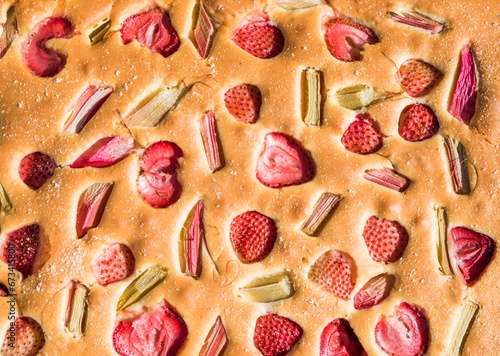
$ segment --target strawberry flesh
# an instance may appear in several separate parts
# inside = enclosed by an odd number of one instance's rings
[[[438,131],[440,126],[437,118],[432,109],[428,105],[422,104],[410,104],[402,112],[399,119],[398,130],[400,136],[405,140],[411,142],[418,142],[429,138],[435,135]]]
[[[101,168],[110,166],[119,162],[128,156],[134,150],[134,143],[129,139],[119,136],[111,136],[109,137],[105,137],[100,139],[93,144],[74,161],[69,167],[74,168],[92,167],[97,168]]]
[[[280,188],[295,185],[299,185],[310,181],[315,177],[316,171],[315,163],[311,155],[310,151],[306,150],[299,141],[292,137],[282,133],[274,132],[266,134],[262,152],[258,159],[256,169],[256,178],[263,184],[271,188]]]
[[[133,253],[127,245],[120,243],[115,243],[106,248],[98,257],[92,266],[92,272],[95,278],[100,285],[103,286],[123,280],[133,273],[135,268],[135,258]]]
[[[7,331],[5,336],[3,345],[0,351],[1,355],[6,356],[36,356],[41,348],[42,349],[45,343],[45,339],[43,330],[41,326],[37,321],[30,317],[25,316],[21,316],[16,318]]]
[[[409,59],[402,64],[396,74],[395,79],[410,97],[421,97],[427,95],[433,88],[439,84],[443,77],[443,74],[431,64],[419,59]]]
[[[40,238],[41,230],[39,225],[35,223],[36,224],[27,225],[9,233],[6,237],[0,248],[2,252],[0,258],[3,262],[14,266],[14,268],[22,274],[23,279],[28,277],[34,273],[34,263],[41,246]],[[14,254],[11,254],[12,246],[14,250]]]
[[[457,81],[453,95],[451,105],[449,109],[450,114],[462,122],[468,125],[475,114],[476,109],[477,91],[476,65],[470,45],[466,45],[462,50],[461,55],[461,63],[459,75]]]
[[[386,263],[395,262],[401,258],[406,248],[409,239],[407,231],[399,222],[382,218],[375,216],[371,216],[366,222],[363,232],[363,236],[370,255],[374,261]]]
[[[384,135],[381,132],[376,121],[374,121],[368,113],[361,113],[355,116],[355,121],[352,122],[344,133],[341,139],[341,143],[344,145],[345,149],[351,152],[364,155],[376,152],[382,148]]]
[[[324,329],[321,335],[320,350],[320,356],[361,356],[364,350],[357,336],[347,320],[342,318],[340,319],[336,319],[329,323]]]
[[[384,273],[379,275],[372,278],[355,294],[353,302],[354,302],[354,308],[358,310],[363,310],[370,309],[379,304],[389,296],[393,287],[395,283],[395,279],[394,275]]]
[[[31,190],[36,190],[42,187],[48,179],[52,177],[57,166],[54,160],[46,154],[39,152],[32,152],[21,159],[18,170],[21,179]]]
[[[287,354],[300,339],[303,333],[302,327],[295,322],[285,317],[275,314],[269,313],[259,317],[256,322],[254,333],[254,346],[265,356],[283,356]]]
[[[254,124],[260,116],[260,110],[262,102],[262,95],[260,90],[257,86],[249,84],[242,84],[229,89],[228,89],[224,96],[225,105],[230,114],[237,120],[244,123]]]
[[[172,142],[166,141],[159,141],[146,148],[139,160],[140,168],[142,170],[154,173],[172,173],[179,167],[178,160],[179,158],[183,157],[183,153],[179,146]]]

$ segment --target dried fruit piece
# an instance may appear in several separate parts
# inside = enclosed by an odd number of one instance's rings
[[[0,59],[3,58],[6,53],[17,36],[19,31],[17,24],[17,18],[15,8],[16,7],[12,6],[7,10],[6,21],[3,25],[3,29],[0,38]]]
[[[472,326],[477,313],[478,313],[480,306],[478,302],[474,300],[469,298],[465,303],[465,305],[462,310],[457,324],[455,327],[448,350],[447,355],[452,356],[460,356],[462,352],[468,333]]]
[[[71,280],[68,290],[68,301],[65,318],[65,328],[76,337],[79,338],[83,337],[85,330],[85,326],[88,309],[88,302],[87,298],[89,292],[88,288],[78,281]]]
[[[335,98],[338,105],[344,108],[351,110],[358,110],[369,106],[388,97],[384,95],[373,89],[372,87],[365,84],[356,84],[354,85],[348,86],[338,90],[335,93]]]
[[[272,58],[280,54],[283,50],[285,41],[281,30],[273,24],[271,22],[268,15],[263,13],[259,13],[248,16],[244,18],[239,27],[234,30],[231,39],[236,45],[248,53],[258,58],[265,59]]]
[[[0,351],[3,356],[36,356],[41,348],[42,349],[45,343],[45,339],[43,330],[41,326],[37,321],[30,317],[24,316],[20,316],[13,322],[7,330],[4,338],[4,342]]]
[[[82,238],[87,232],[89,230],[98,226],[102,217],[106,205],[112,190],[114,182],[110,182],[106,183],[95,183],[88,187],[81,195],[78,204],[76,223],[76,232],[78,238]]]
[[[166,268],[155,265],[148,268],[131,282],[121,295],[117,304],[117,312],[124,309],[138,301],[167,277],[168,271]]]
[[[383,273],[372,278],[368,281],[365,284],[354,296],[354,308],[358,310],[363,310],[370,309],[379,304],[389,296],[394,286],[395,282],[395,276],[387,273]]]
[[[381,132],[376,121],[374,121],[368,113],[361,113],[356,115],[355,120],[349,126],[342,136],[341,141],[347,151],[364,155],[376,152],[382,147],[384,135]]]
[[[210,171],[214,172],[222,168],[224,165],[222,161],[222,151],[218,140],[217,123],[215,118],[215,114],[211,111],[201,117],[199,121],[202,140],[208,163]]]
[[[423,356],[427,350],[429,341],[429,330],[428,323],[422,311],[417,307],[404,301],[402,303],[395,307],[393,315],[387,317],[382,315],[375,328],[375,339],[377,343],[387,354],[395,356]]]
[[[94,26],[92,30],[89,34],[88,36],[90,41],[91,46],[93,46],[102,41],[106,33],[107,33],[111,26],[111,19],[108,17],[101,20]]]
[[[460,121],[468,125],[475,114],[476,109],[477,89],[477,81],[476,66],[473,54],[470,45],[466,45],[461,52],[461,61],[459,74],[454,91],[449,111],[449,113]]]
[[[124,45],[136,40],[139,42],[140,46],[147,46],[151,52],[157,52],[166,58],[176,52],[180,45],[180,39],[170,20],[169,14],[165,11],[159,8],[154,8],[145,12],[131,16],[125,20],[121,28],[121,38]]]
[[[370,169],[365,171],[363,177],[368,180],[382,186],[399,192],[403,192],[410,186],[411,180],[405,176],[392,169],[386,168],[381,169]]]
[[[46,42],[51,39],[56,38],[63,38],[67,39],[72,37],[75,33],[72,23],[67,19],[63,17],[48,17],[37,23],[27,36],[22,45],[21,52],[23,64],[29,69],[32,74],[41,77],[50,77],[56,75],[65,67],[66,61],[65,55],[47,47]]]
[[[269,313],[257,318],[254,333],[254,346],[265,356],[283,356],[289,352],[300,339],[303,333],[302,327],[295,322],[285,317],[275,314]]]
[[[193,33],[195,41],[194,41],[199,54],[204,60],[208,57],[212,44],[215,33],[215,24],[217,21],[208,14],[202,0],[200,0],[196,24]]]
[[[220,316],[218,316],[214,324],[210,330],[200,351],[199,356],[222,356],[225,351],[229,341],[227,336],[225,327]]]
[[[321,334],[320,351],[320,356],[360,356],[363,354],[364,350],[357,336],[354,332],[348,321],[345,319],[335,319],[326,326]]]
[[[0,211],[2,211],[6,213],[12,208],[12,204],[2,183],[0,181]]]
[[[97,112],[114,90],[112,87],[105,85],[96,85],[90,84],[80,96],[73,106],[71,113],[64,126],[62,132],[78,134]]]
[[[480,277],[494,256],[496,243],[492,238],[486,235],[465,227],[453,227],[450,231],[453,241],[453,251],[456,263],[457,271],[464,283],[468,286],[472,286]]]
[[[338,204],[342,198],[338,195],[328,192],[324,192],[318,200],[314,206],[313,211],[306,221],[302,224],[301,230],[308,235],[314,236],[319,227],[326,219],[329,215],[335,208]]]
[[[19,166],[19,175],[22,181],[32,190],[36,190],[42,187],[48,179],[52,177],[56,168],[58,167],[54,160],[49,156],[40,152],[32,152],[21,159]]]
[[[318,127],[321,125],[321,72],[317,70],[312,68],[308,68],[305,72],[306,81],[305,108],[305,117],[303,117],[303,121],[308,125]]]
[[[347,253],[335,250],[329,250],[319,257],[312,266],[309,272],[308,277],[310,280],[320,285],[323,289],[337,297],[344,300],[348,300],[354,288],[355,283],[353,280],[353,276],[354,262],[351,257]]]
[[[304,9],[316,6],[325,4],[325,0],[277,0],[275,4],[286,10],[291,10]]]
[[[239,289],[240,293],[239,293],[242,298],[248,301],[262,303],[273,302],[291,297],[295,292],[295,291],[289,272],[283,271],[282,272],[260,277],[254,280],[245,286]]]
[[[34,273],[34,264],[41,246],[40,237],[40,226],[35,223],[34,224],[26,225],[13,231],[8,234],[0,247],[2,253],[0,256],[0,260],[9,265],[13,265],[15,269],[21,273],[23,279],[28,277]]]
[[[120,243],[114,243],[106,248],[97,258],[91,267],[93,275],[98,283],[103,286],[120,281],[130,276],[134,272],[135,266],[135,258],[133,253],[127,245]]]
[[[409,26],[409,27],[425,31],[431,34],[438,34],[442,32],[446,29],[446,23],[444,20],[432,18],[424,14],[416,9],[404,9],[400,11],[400,14],[393,12],[389,12],[387,13],[390,19],[394,22]]]
[[[401,258],[404,253],[409,239],[406,229],[398,222],[394,220],[389,220],[375,216],[371,216],[366,222],[363,232],[363,236],[369,253],[372,259],[377,262],[389,263],[390,262],[395,262]]]
[[[195,279],[200,277],[202,270],[202,256],[201,252],[202,244],[205,239],[204,218],[204,200],[200,199],[190,212],[185,222],[180,234],[179,252],[181,272],[186,275]]]
[[[412,142],[418,142],[429,138],[435,135],[439,129],[439,123],[437,118],[432,109],[428,105],[422,104],[410,104],[404,108],[400,116],[398,126],[398,131],[400,136],[407,141]]]
[[[74,168],[92,167],[97,168],[108,167],[119,162],[124,159],[134,151],[134,144],[133,140],[118,136],[108,136],[110,137],[105,137],[98,140],[79,156],[69,167]]]
[[[443,74],[434,66],[420,59],[409,59],[402,64],[395,76],[396,80],[406,92],[406,93],[412,97],[421,97],[427,95],[433,88],[439,84],[443,77]]]
[[[452,276],[453,274],[450,265],[447,244],[447,216],[445,208],[441,207],[436,209],[436,214],[438,225],[438,233],[436,242],[437,256],[439,265],[439,269],[442,274],[446,276]]]
[[[262,103],[262,95],[260,90],[257,86],[250,84],[242,84],[229,89],[228,89],[224,95],[224,100],[226,108],[233,117],[240,122],[252,124],[256,122],[260,115],[260,110]]]
[[[467,156],[465,148],[457,139],[444,135],[443,140],[446,150],[448,158],[451,176],[453,184],[453,188],[456,194],[467,195],[471,193],[470,181]]]

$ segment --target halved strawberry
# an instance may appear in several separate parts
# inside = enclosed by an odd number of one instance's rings
[[[257,160],[256,173],[257,179],[263,184],[271,188],[280,188],[295,185],[299,185],[310,181],[315,177],[316,171],[316,167],[310,151],[306,150],[299,141],[292,137],[282,133],[272,132],[266,135],[262,151]]]
[[[8,233],[0,248],[2,252],[0,258],[3,262],[14,266],[14,268],[22,274],[23,279],[28,277],[34,273],[34,266],[35,260],[39,252],[41,246],[40,237],[41,230],[39,224],[33,224],[27,225]]]
[[[285,317],[275,314],[269,313],[257,318],[254,333],[254,346],[265,356],[283,356],[287,354],[300,339],[303,333],[302,327],[295,322]]]
[[[43,186],[47,180],[53,176],[55,170],[58,166],[52,158],[45,154],[40,152],[32,152],[21,159],[19,166],[19,175],[21,179],[27,186],[33,190],[37,190]]]
[[[63,17],[49,17],[38,22],[28,35],[22,45],[21,52],[23,64],[35,75],[42,77],[48,77],[53,76],[60,72],[64,67],[66,63],[66,59],[65,55],[47,47],[46,42],[51,39],[56,38],[71,38],[74,34],[74,29],[72,23],[67,19]]]
[[[450,231],[453,241],[453,251],[458,273],[467,286],[472,286],[480,277],[483,272],[494,256],[496,243],[493,239],[486,235],[465,227],[453,227]]]
[[[427,95],[434,87],[438,85],[443,77],[443,74],[436,68],[432,65],[420,59],[409,59],[402,64],[395,76],[396,80],[407,93],[412,97],[419,97]]]
[[[365,284],[355,295],[353,300],[354,304],[354,308],[357,310],[364,310],[369,309],[379,304],[389,296],[393,287],[395,283],[395,276],[387,273],[383,273],[372,278],[368,281]]]
[[[157,356],[175,356],[187,338],[188,330],[184,321],[177,311],[164,300],[151,308],[143,308],[143,310],[138,312],[127,311],[127,313],[123,313],[123,320],[118,322],[113,333],[113,344],[114,348],[119,355],[124,356],[154,355]]]
[[[381,262],[385,263],[394,262],[400,259],[404,253],[409,239],[407,231],[399,222],[382,218],[375,216],[371,216],[366,222],[363,232],[363,236],[370,255],[373,260],[377,262]]]
[[[388,354],[394,356],[419,356],[424,355],[427,350],[429,341],[429,328],[426,318],[420,308],[406,302],[403,302],[395,307],[394,314],[388,317],[382,315],[375,329],[375,339],[378,345]]]
[[[336,250],[329,250],[319,257],[312,266],[308,274],[308,278],[312,281],[320,285],[323,289],[337,297],[344,300],[348,300],[354,288],[355,284],[353,280],[354,269],[355,267],[353,259],[347,253]]]
[[[406,141],[413,142],[421,141],[429,138],[436,134],[439,129],[439,123],[437,118],[432,109],[428,105],[422,104],[410,104],[402,111],[399,119],[398,128],[399,135]]]
[[[142,199],[149,205],[155,208],[165,208],[175,203],[180,198],[182,191],[182,187],[177,178],[177,173],[157,173],[145,172],[138,177],[137,184],[138,192]]]
[[[261,13],[248,16],[242,21],[239,27],[234,30],[231,38],[234,43],[248,53],[258,58],[265,59],[272,58],[278,55],[283,51],[284,45],[284,37],[280,29],[270,22],[269,15],[262,13]]]
[[[43,330],[41,326],[37,321],[30,317],[24,316],[20,316],[14,321],[6,332],[3,345],[0,351],[1,355],[6,356],[36,356],[41,348],[42,349],[45,343],[45,339]]]
[[[142,170],[154,173],[169,173],[173,172],[179,167],[178,160],[179,158],[183,157],[183,153],[179,146],[172,142],[166,141],[159,141],[147,147],[142,154],[139,160],[140,166]]]
[[[356,115],[355,120],[349,126],[342,136],[341,141],[347,151],[364,155],[376,152],[382,147],[384,135],[382,134],[376,121],[374,121],[368,113],[361,113]]]
[[[180,38],[170,22],[170,18],[167,12],[159,8],[153,8],[151,10],[131,16],[125,20],[120,31],[123,44],[127,44],[136,39],[141,46],[147,46],[151,52],[156,52],[160,54],[165,58],[176,52],[180,45]]]
[[[123,280],[132,274],[135,268],[135,258],[133,253],[127,245],[120,243],[115,243],[106,248],[97,258],[91,268],[94,276],[99,284],[103,286]]]
[[[237,120],[242,122],[252,124],[258,120],[260,113],[260,109],[262,102],[262,95],[260,90],[257,86],[250,84],[242,84],[227,90],[224,96],[225,105],[230,114]]]
[[[361,356],[364,350],[357,336],[347,320],[342,318],[340,319],[336,319],[329,323],[324,329],[321,335],[320,350],[320,356]]]
[[[323,26],[324,34],[324,38],[327,48],[332,55],[339,60],[344,62],[359,61],[362,59],[361,51],[362,51],[365,44],[373,45],[379,42],[378,38],[372,30],[348,18],[333,18],[326,21]]]
[[[108,136],[110,137],[105,137],[98,140],[79,156],[69,167],[74,168],[92,167],[99,168],[107,167],[117,163],[124,159],[133,152],[134,146],[134,142],[130,139],[119,136]]]
[[[235,217],[232,221],[230,227],[230,239],[234,250],[240,260],[245,263],[252,263],[261,261],[269,255],[275,243],[277,236],[277,229],[273,219],[255,211],[248,211]]]

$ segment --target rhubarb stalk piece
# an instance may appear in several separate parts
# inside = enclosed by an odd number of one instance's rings
[[[363,108],[365,108],[382,100],[388,98],[388,96],[385,96],[366,84],[357,84],[349,86],[340,89],[335,92],[335,98],[338,105],[344,108],[351,110],[357,110]]]
[[[261,277],[254,280],[245,286],[239,289],[240,291],[240,296],[244,299],[251,302],[264,303],[272,302],[292,297],[295,291],[289,272],[283,271],[274,274]]]
[[[317,231],[319,227],[341,200],[341,196],[328,192],[324,192],[314,206],[312,214],[309,217],[302,225],[301,230],[308,235],[313,236]]]
[[[387,14],[391,20],[397,23],[409,26],[409,27],[428,32],[428,33],[433,34],[438,34],[442,32],[446,29],[446,21],[439,19],[435,19],[428,16],[415,9],[405,9],[399,12],[401,13],[392,12],[388,12]]]
[[[443,139],[447,154],[453,184],[453,188],[456,194],[467,195],[471,193],[470,180],[468,166],[468,161],[465,148],[457,139],[449,136],[444,136]]]
[[[210,52],[215,34],[215,24],[219,23],[207,13],[206,9],[202,0],[199,0],[199,7],[197,16],[196,25],[193,32],[195,45],[200,55],[203,59],[207,58]]]
[[[404,192],[409,186],[411,182],[411,180],[392,169],[386,168],[381,169],[370,169],[365,171],[363,178],[387,188],[400,192]]]
[[[389,296],[394,286],[395,282],[395,276],[390,274],[385,273],[376,276],[372,278],[358,291],[354,297],[354,308],[358,310],[363,310],[370,309],[379,304]]]
[[[321,124],[321,72],[317,70],[312,68],[308,68],[305,72],[306,84],[306,92],[304,96],[305,100],[305,115],[303,120],[307,125],[315,127],[319,127]]]
[[[200,351],[199,356],[222,356],[224,353],[229,341],[227,335],[225,327],[222,321],[221,316],[218,316],[214,324],[210,330]]]
[[[439,264],[439,269],[441,273],[446,276],[452,276],[453,274],[450,265],[447,244],[447,216],[446,209],[442,207],[438,207],[436,211],[438,226],[438,234],[436,242],[437,255]]]
[[[200,277],[202,270],[202,257],[201,253],[202,244],[205,239],[204,218],[204,200],[200,199],[190,212],[181,231],[180,238],[179,252],[180,258],[181,272],[186,275],[195,279]]]
[[[316,6],[325,4],[325,0],[277,0],[275,4],[282,8],[289,11],[294,10],[310,8]]]
[[[101,168],[110,166],[119,162],[128,156],[134,150],[134,144],[133,140],[118,136],[108,136],[100,139],[93,144],[84,152],[68,167],[73,168],[81,168],[88,167]]]
[[[220,169],[224,166],[222,156],[222,151],[219,142],[217,128],[217,124],[214,112],[209,112],[202,116],[199,121],[200,130],[207,159],[209,168],[212,173]]]
[[[66,309],[65,320],[64,324],[66,329],[77,338],[82,338],[84,334],[88,308],[88,295],[89,291],[87,287],[80,283],[79,281],[71,280],[68,290],[68,303]]]
[[[477,313],[478,313],[480,306],[478,302],[474,300],[469,298],[466,302],[463,308],[461,313],[457,324],[454,330],[450,344],[446,355],[451,356],[460,356],[462,352],[468,334],[474,322]]]
[[[1,182],[0,183],[0,211],[6,213],[11,210],[12,206],[11,202],[5,189]]]
[[[76,221],[76,227],[77,237],[81,238],[86,234],[89,229],[97,227],[100,222],[108,200],[115,182],[108,182],[106,183],[96,183],[88,187],[82,194],[79,200]]]
[[[14,40],[17,36],[19,31],[17,24],[17,18],[14,5],[8,9],[6,16],[6,21],[3,25],[3,29],[0,38],[0,59],[4,57],[11,45]]]
[[[107,33],[111,26],[111,18],[107,17],[98,22],[93,28],[88,37],[89,37],[90,42],[91,46],[93,46],[102,41],[106,33]]]

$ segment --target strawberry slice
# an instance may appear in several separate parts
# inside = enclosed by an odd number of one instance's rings
[[[242,84],[227,90],[224,96],[225,105],[230,114],[237,120],[244,123],[254,124],[260,116],[260,110],[262,102],[262,95],[260,90],[257,86],[250,84]]]
[[[355,294],[353,302],[354,302],[354,308],[357,310],[363,310],[370,309],[379,304],[389,296],[393,287],[395,283],[395,276],[390,274],[385,273],[376,276],[372,278]]]
[[[179,167],[178,160],[179,158],[183,157],[183,153],[179,146],[172,142],[166,141],[159,141],[147,147],[140,157],[139,161],[140,167],[142,170],[154,173],[172,173]]]
[[[113,182],[106,183],[96,183],[87,188],[80,197],[78,205],[76,223],[77,238],[81,238],[86,234],[89,229],[94,228],[98,226],[102,217],[104,210],[112,190],[114,184]]]
[[[271,188],[278,188],[295,185],[299,185],[310,181],[314,178],[316,171],[315,163],[311,155],[310,151],[306,150],[299,141],[292,137],[282,133],[272,132],[266,135],[262,151],[257,161],[256,172],[257,179],[263,184]]]
[[[429,330],[426,318],[420,308],[406,302],[403,302],[395,307],[393,315],[387,317],[382,315],[375,328],[375,339],[378,345],[388,354],[394,356],[419,356],[424,355],[427,350],[429,341]]]
[[[30,317],[24,316],[20,316],[14,321],[6,332],[3,345],[0,351],[1,355],[6,356],[36,356],[41,348],[42,349],[45,343],[45,339],[43,330],[41,326],[37,321]]]
[[[119,355],[124,356],[156,355],[159,356],[175,356],[187,338],[188,332],[187,326],[181,316],[164,300],[151,308],[145,308],[140,312],[131,312],[123,313],[126,319],[119,321],[113,333],[113,342],[114,348]]]
[[[349,126],[342,136],[341,141],[347,151],[364,155],[376,152],[382,147],[384,135],[382,134],[376,121],[374,121],[368,113],[361,113],[356,115],[355,120]]]
[[[407,231],[399,222],[382,218],[375,216],[371,216],[366,222],[363,232],[363,236],[370,255],[373,260],[377,262],[381,262],[385,263],[394,262],[400,259],[404,253],[409,239]]]
[[[164,57],[168,57],[177,51],[180,45],[180,38],[171,23],[170,18],[167,12],[159,8],[155,8],[145,12],[131,16],[125,20],[120,31],[123,44],[127,44],[136,39],[142,47],[145,46],[149,48],[151,52],[156,52],[160,54]]]
[[[361,356],[364,350],[357,336],[346,319],[336,319],[329,323],[324,329],[321,335],[320,350],[320,356]]]
[[[103,286],[123,280],[133,273],[135,268],[135,258],[133,253],[127,245],[120,243],[115,243],[106,248],[97,258],[91,268],[94,276],[99,284]]]
[[[231,39],[236,45],[248,53],[258,58],[265,59],[272,58],[278,55],[283,51],[284,45],[284,37],[280,29],[271,23],[269,16],[263,13],[249,15],[242,21],[239,27],[234,30]]]
[[[77,158],[69,167],[74,168],[92,167],[97,168],[107,167],[117,163],[126,158],[129,154],[133,152],[134,147],[134,143],[132,140],[119,136],[110,136],[99,139]]]
[[[26,278],[35,273],[34,264],[41,246],[40,238],[41,230],[39,225],[35,223],[21,227],[9,233],[0,247],[2,252],[0,258],[3,262],[14,266],[14,268],[22,274],[23,279]]]
[[[398,128],[399,135],[405,140],[411,142],[415,142],[424,140],[430,138],[438,132],[440,126],[437,118],[432,109],[428,105],[422,104],[411,104],[406,106],[402,112],[399,119]]]
[[[251,263],[258,262],[267,257],[273,248],[277,237],[277,229],[274,220],[256,211],[248,211],[235,217],[232,221],[230,227],[230,239],[234,250],[241,262],[246,263]]]
[[[337,297],[344,300],[348,300],[354,288],[355,284],[353,280],[353,271],[355,267],[353,259],[346,253],[336,250],[329,250],[319,257],[312,266],[309,272],[308,277],[310,280],[320,285],[323,289]]]
[[[495,241],[488,236],[465,227],[455,227],[450,230],[453,241],[453,252],[458,272],[464,283],[468,286],[472,286],[480,277],[487,266],[491,261],[495,252]]]
[[[332,19],[328,19],[323,26],[324,34],[324,38],[327,48],[333,57],[343,62],[360,61],[362,58],[361,52],[365,44],[373,45],[379,42],[378,38],[372,30],[348,18],[334,18]]]
[[[63,17],[49,17],[38,22],[28,35],[22,45],[21,52],[23,64],[29,69],[32,74],[41,77],[51,77],[59,73],[65,67],[66,61],[65,55],[47,47],[46,42],[51,39],[56,38],[70,38],[75,34],[72,23],[67,19]]]
[[[285,317],[275,314],[269,313],[257,318],[254,333],[254,346],[265,356],[283,356],[287,354],[300,339],[303,333],[302,327],[295,322]]]
[[[439,84],[443,77],[443,74],[434,66],[420,59],[409,59],[402,64],[395,76],[396,81],[397,81],[409,96],[414,97],[421,97],[427,95],[433,88]]]
[[[32,152],[21,159],[18,170],[21,179],[31,190],[36,190],[42,187],[48,179],[52,177],[56,168],[58,167],[54,160],[46,154],[39,152]]]
[[[145,172],[138,177],[137,184],[138,192],[142,199],[149,205],[155,208],[165,208],[175,203],[180,198],[182,191],[182,187],[177,178],[177,173],[175,172],[171,174],[167,173],[157,173]]]

